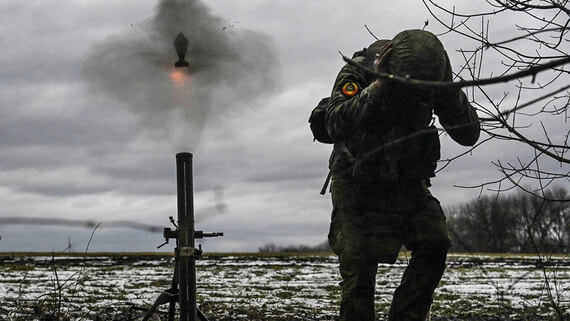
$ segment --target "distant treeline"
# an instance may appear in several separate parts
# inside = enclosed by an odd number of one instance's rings
[[[528,193],[521,191],[511,194],[502,194],[480,197],[469,202],[447,210],[448,224],[453,242],[452,251],[484,252],[497,253],[534,253],[538,250],[542,253],[568,253],[570,242],[570,195],[564,187],[559,187],[545,191],[542,198],[536,197]]]
[[[482,196],[471,201],[446,210],[447,221],[452,241],[451,251],[462,252],[511,253],[570,253],[570,200],[570,194],[564,187],[558,187],[544,192],[543,199],[522,191],[510,194],[500,194],[496,196]],[[315,246],[301,245],[280,246],[270,243],[259,248],[259,252],[268,253],[297,252],[327,252],[331,251],[327,241]]]
[[[257,250],[261,253],[297,253],[301,252],[305,253],[310,252],[327,252],[331,251],[327,240],[324,242],[314,246],[302,245],[279,246],[272,243],[266,244]]]

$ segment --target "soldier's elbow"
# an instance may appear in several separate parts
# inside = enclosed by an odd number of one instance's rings
[[[481,128],[477,127],[475,128],[471,128],[471,130],[467,132],[464,132],[460,134],[456,134],[455,137],[451,135],[454,140],[458,143],[463,146],[472,146],[476,144],[480,136],[480,129]]]

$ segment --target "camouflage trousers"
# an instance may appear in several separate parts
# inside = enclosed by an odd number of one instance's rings
[[[342,277],[340,317],[340,321],[375,321],[374,301],[375,281],[379,263],[394,263],[402,244],[411,251],[411,258],[402,278],[401,283],[395,291],[388,320],[393,321],[424,321],[432,301],[433,293],[443,274],[447,252],[450,245],[443,212],[438,202],[421,183],[384,186],[377,184],[360,185],[348,180],[333,176],[332,187],[333,211],[328,238],[331,248],[339,256],[340,272]]]

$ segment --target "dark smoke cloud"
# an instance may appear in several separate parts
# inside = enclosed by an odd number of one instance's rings
[[[140,116],[141,126],[154,132],[175,139],[177,148],[194,148],[208,119],[230,114],[240,106],[251,104],[255,99],[276,89],[280,72],[273,42],[264,34],[226,26],[223,19],[212,14],[202,2],[193,0],[164,0],[157,5],[154,17],[118,35],[111,36],[101,43],[94,46],[84,65],[84,75],[95,91],[118,100]],[[177,58],[172,41],[180,31],[190,40],[186,59],[190,64],[189,68],[175,70],[173,65]],[[172,79],[172,72],[185,72],[185,81],[175,84]]]

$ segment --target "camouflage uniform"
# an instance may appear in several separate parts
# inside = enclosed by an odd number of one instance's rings
[[[333,211],[328,239],[332,249],[339,257],[341,276],[341,320],[367,321],[375,319],[374,306],[375,279],[378,263],[394,263],[402,244],[412,251],[411,258],[400,285],[395,292],[388,321],[424,320],[432,302],[432,297],[444,270],[447,251],[450,245],[444,215],[437,199],[428,192],[429,178],[434,176],[435,163],[439,157],[439,139],[430,124],[434,112],[450,136],[462,145],[473,145],[479,137],[479,121],[473,107],[468,103],[464,93],[458,89],[437,90],[405,87],[394,83],[383,83],[380,88],[370,85],[374,81],[353,66],[345,65],[338,74],[326,113],[327,131],[335,143],[329,165],[332,172],[332,193]],[[410,76],[417,79],[450,81],[452,77],[450,64],[441,44],[431,33],[417,30],[400,32],[392,41],[392,51],[387,61],[389,73]],[[366,52],[356,53],[355,62],[371,65]],[[387,41],[379,41],[374,46],[384,45]],[[426,56],[414,55],[415,51]]]

